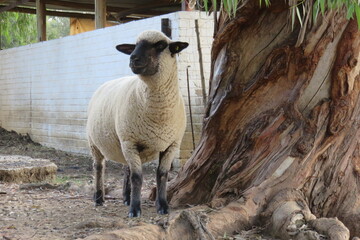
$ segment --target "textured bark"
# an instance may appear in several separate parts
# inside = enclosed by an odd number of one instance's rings
[[[278,194],[285,189],[288,195],[301,193],[303,203],[299,208],[290,200],[284,199],[280,205],[289,204],[289,215],[301,210],[304,221],[310,222],[322,217],[330,218],[337,217],[350,231],[352,236],[360,235],[360,180],[360,100],[359,96],[360,86],[359,70],[360,36],[356,22],[347,20],[343,11],[326,13],[315,25],[307,26],[303,42],[299,47],[295,47],[299,34],[298,28],[291,32],[288,22],[288,8],[283,1],[272,1],[271,9],[261,9],[256,5],[258,1],[248,1],[239,11],[236,19],[227,19],[223,14],[219,21],[219,31],[215,36],[212,53],[212,72],[209,98],[201,140],[193,155],[170,186],[169,195],[172,205],[211,203],[215,207],[220,207],[240,198],[245,200],[237,205],[243,213],[238,215],[249,220],[247,224],[269,220],[276,210],[268,211],[268,215],[261,214]]]

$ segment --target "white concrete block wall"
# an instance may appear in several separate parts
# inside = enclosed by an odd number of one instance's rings
[[[128,56],[120,53],[115,49],[116,45],[122,43],[134,43],[138,34],[145,30],[152,29],[161,30],[161,18],[170,18],[173,39],[190,42],[190,46],[179,55],[179,75],[181,90],[187,102],[186,75],[186,66],[191,64],[190,73],[192,104],[198,103],[193,108],[193,113],[197,115],[196,130],[200,131],[203,111],[202,102],[197,99],[202,99],[199,68],[199,63],[194,23],[195,18],[199,18],[199,22],[203,47],[205,74],[208,83],[210,63],[210,52],[212,37],[212,18],[203,13],[195,12],[179,12],[132,22],[116,26],[45,42],[0,51],[0,126],[21,133],[29,133],[33,140],[39,142],[44,145],[71,152],[89,153],[85,135],[86,111],[89,100],[95,90],[106,81],[133,74],[128,66]],[[179,156],[184,159],[188,158],[190,152],[184,143],[184,149]],[[183,143],[188,142],[189,126]]]
[[[213,31],[214,27],[213,16],[209,16],[203,12],[195,12],[191,15],[186,12],[179,12],[179,14],[181,21],[178,22],[179,35],[181,39],[185,39],[189,42],[189,46],[180,56],[178,60],[178,66],[180,86],[186,104],[187,116],[187,128],[182,143],[180,157],[182,164],[191,156],[193,149],[193,144],[191,127],[190,122],[189,107],[186,69],[188,71],[190,90],[190,96],[195,143],[195,145],[198,143],[203,121],[204,107],[200,69],[198,42],[196,34],[195,19],[198,19],[199,35],[203,64],[203,68],[205,80],[206,96],[208,93],[208,85],[210,73],[211,47],[213,36]]]

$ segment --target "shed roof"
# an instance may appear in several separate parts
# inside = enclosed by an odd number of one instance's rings
[[[104,0],[106,3],[106,14],[107,20],[112,21],[124,22],[136,19],[160,15],[181,10],[181,4],[179,0]],[[95,11],[95,0],[41,0],[45,3],[46,9],[46,15],[56,16],[94,19]],[[0,13],[6,11],[12,11],[28,13],[36,13],[36,0],[0,0]]]

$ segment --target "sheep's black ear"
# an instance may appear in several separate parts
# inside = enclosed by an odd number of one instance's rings
[[[135,48],[135,44],[119,44],[121,45],[117,45],[116,48],[119,51],[125,54],[129,55],[133,52]]]
[[[179,42],[173,42],[169,44],[169,49],[172,54],[175,54],[180,52],[187,47],[188,47],[189,44],[186,42],[181,42],[177,41]]]

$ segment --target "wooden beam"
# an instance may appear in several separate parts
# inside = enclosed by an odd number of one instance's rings
[[[107,21],[115,21],[117,22],[122,21],[120,22],[127,21],[136,20],[164,14],[170,13],[170,11],[158,12],[160,11],[143,11],[147,13],[140,12],[136,14],[132,15],[134,16],[129,15],[120,19],[116,19],[114,15],[112,14],[108,14],[107,17]],[[93,13],[84,13],[74,12],[58,11],[54,11],[46,10],[46,16],[66,17],[71,18],[94,19],[95,18]],[[32,14],[36,14],[36,9],[32,8],[24,7],[15,7],[8,11],[12,12],[16,12]],[[0,5],[0,8],[4,6]]]
[[[43,0],[36,0],[36,6],[37,24],[37,29],[38,41],[46,41],[46,10],[45,1]]]
[[[46,0],[46,4],[59,6],[76,9],[79,10],[89,10],[94,11],[94,4],[80,3],[66,1],[52,0]]]
[[[94,14],[88,13],[90,14],[72,12],[48,11],[47,9],[46,14],[46,16],[69,17],[67,18],[91,19],[94,20]],[[36,14],[36,9],[31,8],[27,8],[17,7],[10,10],[8,11],[13,12],[18,12],[32,14]],[[140,19],[137,17],[133,17],[129,16],[127,17],[122,19],[122,21],[128,21]],[[118,21],[114,16],[110,15],[108,15],[107,18],[108,21]],[[141,18],[146,18],[150,16],[148,16],[141,16]]]
[[[95,6],[95,4],[83,3],[79,3],[67,1],[55,0],[46,0],[46,4],[49,5],[59,6],[71,9],[75,11],[89,11],[94,12]],[[107,11],[113,12],[117,12],[129,9],[130,8],[107,6]],[[30,2],[34,2],[37,0],[30,0]]]
[[[117,18],[121,18],[131,14],[135,14],[144,10],[147,10],[155,8],[169,7],[176,6],[180,6],[180,4],[178,3],[172,2],[169,2],[165,3],[158,3],[154,4],[154,3],[149,4],[145,4],[139,5],[133,8],[127,10],[121,11],[117,13]]]
[[[171,22],[169,18],[162,18],[161,21],[161,30],[165,35],[171,39],[172,37],[172,35]]]
[[[49,16],[64,17],[73,18],[86,19],[90,19],[94,20],[94,14],[79,13],[69,12],[51,11],[46,11],[46,15]],[[112,20],[114,21],[115,19],[113,18]]]
[[[106,0],[95,0],[95,29],[97,29],[104,28],[106,23]]]
[[[170,2],[159,2],[150,4],[143,5],[139,5],[134,8],[114,7],[110,6],[106,6],[106,11],[113,13],[117,13],[117,15],[114,14],[114,18],[110,18],[110,20],[115,21],[117,20],[120,21],[135,19],[137,19],[128,15],[133,15],[141,18],[145,18],[151,16],[155,16],[167,13],[172,11],[161,11],[151,10],[152,8],[156,8],[177,6],[181,5],[178,3]],[[64,9],[60,12],[61,11],[47,11],[46,15],[54,16],[67,17],[85,18],[89,19],[92,18],[91,14],[87,14],[81,13],[81,11],[88,12],[94,12],[95,4],[81,3],[72,2],[68,1],[54,0],[45,0],[46,7],[56,10],[56,6],[70,9]],[[36,3],[37,0],[19,0],[15,3],[11,4],[11,10],[9,5],[0,5],[0,12],[5,11],[12,11],[17,12],[32,13],[31,10],[26,10],[31,8],[30,4],[29,6],[16,7],[16,6],[23,5],[27,3]],[[107,0],[101,0],[100,3]],[[109,15],[107,18],[109,19]]]
[[[4,6],[1,8],[0,9],[0,13],[11,10],[12,9],[18,6],[19,5],[24,4],[30,1],[31,0],[20,0],[22,1],[17,1],[13,3],[6,6]]]

